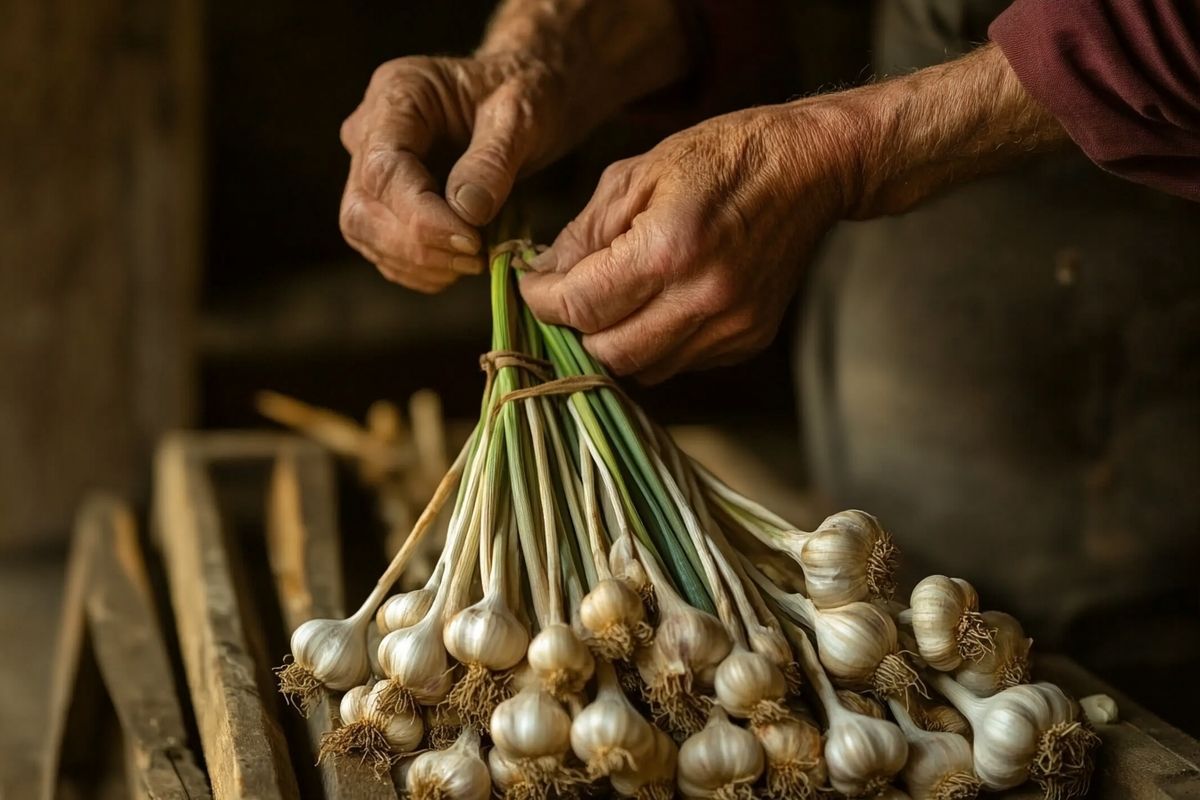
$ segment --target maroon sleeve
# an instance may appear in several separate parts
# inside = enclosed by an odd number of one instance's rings
[[[989,36],[1003,51],[1024,88],[1057,117],[1073,140],[1098,165],[1119,175],[1192,200],[1200,200],[1200,0],[1018,0],[990,25]]]

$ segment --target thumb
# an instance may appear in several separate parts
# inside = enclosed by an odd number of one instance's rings
[[[496,95],[478,109],[471,140],[466,151],[449,172],[446,184],[446,197],[449,204],[462,219],[477,227],[491,221],[509,194],[525,157],[528,126],[515,99]]]
[[[536,272],[566,272],[588,256],[610,246],[616,237],[628,230],[634,217],[646,207],[652,188],[635,179],[630,161],[617,162],[606,169],[587,205],[557,236],[551,246],[533,260],[529,267]]]

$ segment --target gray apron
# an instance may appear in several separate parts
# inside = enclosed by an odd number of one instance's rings
[[[988,606],[1016,612],[1045,646],[1064,648],[1113,680],[1167,678],[1200,665],[1200,597],[1195,583],[1200,560],[1200,207],[1109,176],[1075,153],[1040,160],[1024,169],[963,186],[901,216],[841,225],[831,234],[811,275],[800,325],[798,380],[806,450],[815,484],[835,506],[870,509],[891,527],[904,548],[909,578],[934,571],[971,578]],[[875,52],[877,73],[898,74],[952,57],[986,39],[986,24],[1005,3],[925,0],[887,0],[879,5]]]

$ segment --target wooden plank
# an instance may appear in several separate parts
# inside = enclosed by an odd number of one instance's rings
[[[239,614],[238,600],[230,572],[220,517],[206,463],[203,445],[197,446],[195,435],[173,434],[164,438],[156,457],[155,519],[164,551],[179,642],[213,791],[216,798],[251,798],[265,800],[300,796],[281,731],[268,715],[255,678],[255,669]]]
[[[335,485],[331,459],[321,448],[313,444],[298,440],[280,451],[273,473],[267,509],[267,541],[272,573],[288,634],[305,621],[312,618],[340,618],[345,615],[337,525]],[[378,780],[369,766],[355,758],[326,758],[321,760],[320,771],[326,798],[330,800],[395,800],[397,796],[393,783]],[[318,750],[321,736],[339,724],[336,707],[337,697],[327,694],[326,699],[313,709],[307,722],[314,755]]]
[[[1103,740],[1095,782],[1098,797],[1125,800],[1200,800],[1200,743],[1167,723],[1065,656],[1042,655],[1035,662],[1036,676],[1057,683],[1077,698],[1096,693],[1108,694],[1117,701],[1120,718],[1117,724],[1098,726],[1098,732]]]
[[[44,747],[41,762],[41,772],[37,796],[41,800],[54,800],[58,787],[59,770],[63,760],[65,742],[74,703],[96,704],[96,698],[76,691],[81,675],[81,668],[86,670],[86,618],[84,609],[87,585],[91,569],[91,552],[95,543],[76,529],[68,560],[57,640],[51,665],[50,695],[46,716]],[[77,707],[73,713],[77,715],[81,712]]]
[[[136,522],[128,506],[110,495],[89,496],[79,515],[80,538],[90,543],[91,571],[85,605],[92,646],[105,685],[124,734],[128,780],[131,791],[150,800],[187,800],[212,797],[205,777],[191,753],[167,653],[154,608],[147,572],[137,537]]]

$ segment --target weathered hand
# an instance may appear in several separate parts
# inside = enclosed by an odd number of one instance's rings
[[[349,176],[341,204],[340,225],[346,240],[389,279],[423,292],[441,291],[462,275],[482,272],[481,241],[475,227],[489,222],[498,211],[520,170],[544,163],[557,153],[562,131],[555,110],[563,107],[561,83],[553,72],[537,61],[503,53],[467,58],[407,57],[388,62],[376,69],[362,102],[341,127],[341,140],[352,157]],[[440,152],[462,153],[445,178],[444,193],[430,166],[429,157]]]
[[[580,329],[587,348],[617,374],[634,374],[651,383],[688,368],[729,363],[768,344],[796,287],[805,261],[825,230],[839,218],[863,219],[902,212],[943,188],[1024,161],[1032,154],[1063,146],[1069,141],[1060,124],[1025,92],[998,47],[986,45],[960,59],[879,84],[718,117],[672,137],[644,155],[614,165],[606,172],[589,204],[535,263],[520,285],[526,301],[540,318]]]
[[[542,320],[571,326],[584,333],[583,345],[615,373],[654,383],[684,369],[724,364],[741,359],[765,347],[772,339],[798,283],[803,263],[824,232],[846,209],[846,189],[853,184],[855,160],[846,148],[843,119],[819,102],[747,110],[715,118],[670,137],[644,155],[616,163],[605,172],[588,206],[567,226],[521,281],[522,295]]]

